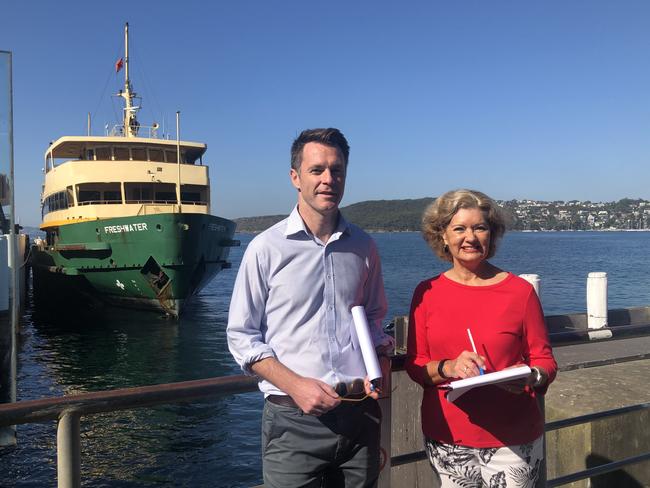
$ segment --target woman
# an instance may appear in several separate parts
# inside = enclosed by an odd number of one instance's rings
[[[423,214],[423,236],[437,256],[453,264],[449,270],[418,285],[413,296],[410,315],[406,368],[411,378],[423,386],[422,421],[426,447],[431,465],[440,478],[442,487],[532,487],[539,474],[543,453],[543,435],[544,421],[535,397],[543,394],[556,374],[557,366],[552,353],[539,300],[532,286],[524,280],[491,264],[488,260],[495,254],[497,242],[506,230],[502,212],[493,200],[478,191],[456,190],[440,196]],[[474,388],[452,403],[445,399],[445,390],[439,387],[449,381],[500,370],[522,364],[530,365],[532,371],[529,377],[513,382]],[[468,328],[476,348],[474,352]]]

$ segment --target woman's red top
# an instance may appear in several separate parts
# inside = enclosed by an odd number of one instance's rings
[[[544,422],[536,400],[536,394],[545,393],[545,388],[536,392],[528,388],[521,394],[514,394],[492,385],[472,389],[452,403],[445,399],[444,390],[424,383],[426,371],[422,367],[433,360],[454,359],[464,350],[473,350],[466,329],[471,331],[478,353],[486,358],[486,372],[497,371],[518,364],[542,367],[549,374],[549,383],[555,378],[557,367],[549,341],[540,302],[532,286],[526,281],[510,273],[505,279],[497,284],[485,286],[468,286],[453,281],[443,275],[421,282],[414,292],[410,314],[406,368],[411,378],[424,387],[421,410],[423,432],[426,437],[445,443],[476,447],[496,447],[528,443],[543,434]]]

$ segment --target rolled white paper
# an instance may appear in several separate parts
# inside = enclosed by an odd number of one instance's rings
[[[354,306],[351,310],[356,333],[369,380],[371,381],[382,378],[381,370],[371,336],[365,310],[363,306]]]

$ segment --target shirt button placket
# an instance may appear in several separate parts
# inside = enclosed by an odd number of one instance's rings
[[[324,257],[325,285],[324,283],[325,291],[324,296],[326,305],[326,309],[325,313],[326,317],[326,326],[330,351],[331,367],[334,372],[335,366],[338,362],[339,357],[339,353],[336,340],[336,314],[334,302],[334,295],[333,284],[331,279],[332,273],[332,260],[326,245],[324,252]]]

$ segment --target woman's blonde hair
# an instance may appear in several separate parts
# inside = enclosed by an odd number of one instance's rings
[[[465,189],[458,189],[447,192],[439,197],[425,209],[422,218],[422,235],[428,244],[440,259],[452,262],[452,258],[443,240],[443,233],[455,214],[461,209],[471,209],[478,208],[483,212],[490,229],[490,241],[487,259],[495,255],[498,242],[505,232],[506,228],[506,221],[503,212],[496,202],[482,192]]]

